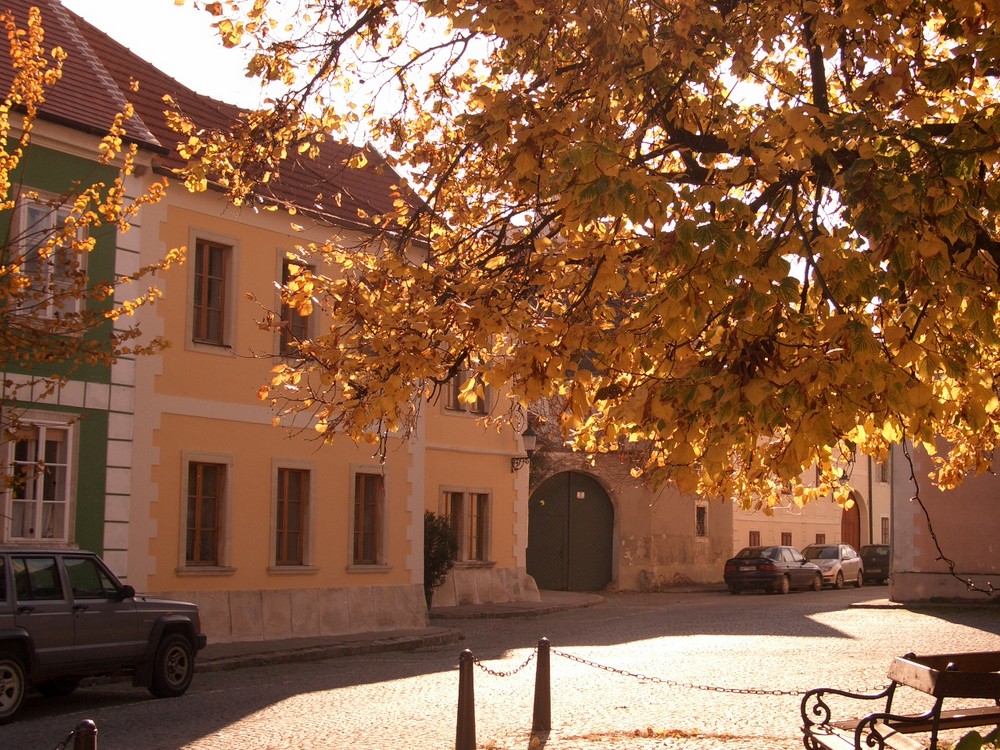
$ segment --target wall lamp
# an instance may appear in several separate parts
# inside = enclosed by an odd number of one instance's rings
[[[529,424],[521,435],[526,456],[516,456],[511,458],[511,471],[515,472],[530,461],[535,450],[537,438],[536,434]]]

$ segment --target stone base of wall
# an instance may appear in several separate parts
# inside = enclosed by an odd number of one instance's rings
[[[428,621],[422,585],[402,585],[398,586],[366,586],[336,589],[311,589],[197,592],[184,591],[156,594],[168,598],[194,602],[199,604],[203,630],[211,643],[276,640],[280,639],[423,628]]]
[[[937,600],[964,600],[985,602],[999,601],[996,595],[990,596],[983,591],[989,591],[989,584],[998,580],[1000,573],[990,575],[957,573],[959,578],[943,573],[894,573],[890,580],[889,597],[892,601],[904,603]],[[967,579],[981,590],[970,590],[964,583]]]
[[[540,596],[535,580],[522,569],[482,567],[455,567],[449,574],[444,584],[434,591],[432,606],[436,608],[460,605],[530,601],[540,601]]]

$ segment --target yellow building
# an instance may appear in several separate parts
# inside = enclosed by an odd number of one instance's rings
[[[513,472],[510,459],[520,451],[514,429],[484,430],[480,415],[448,398],[424,406],[415,436],[390,439],[383,462],[371,449],[343,438],[322,446],[307,422],[274,427],[272,408],[256,396],[286,347],[280,335],[258,324],[264,308],[281,309],[277,288],[286,272],[286,253],[301,244],[337,233],[346,248],[365,238],[357,209],[373,214],[391,205],[390,186],[399,180],[372,152],[366,172],[347,169],[343,163],[356,149],[329,144],[318,161],[291,166],[272,196],[311,208],[293,219],[306,230],[292,231],[289,213],[231,207],[216,190],[192,194],[173,182],[164,201],[145,210],[136,228],[118,241],[150,261],[173,247],[187,246],[187,262],[156,277],[164,299],[140,314],[145,336],[164,335],[172,344],[162,355],[137,360],[133,390],[134,420],[130,423],[131,470],[127,517],[128,570],[118,570],[135,588],[198,602],[209,639],[216,642],[418,627],[428,622],[423,590],[423,511],[448,514],[460,537],[460,561],[436,597],[434,605],[538,598],[537,588],[525,571],[527,524],[527,471]],[[79,32],[77,54],[94,55],[113,80],[99,79],[112,96],[134,101],[139,122],[163,147],[146,150],[149,166],[136,180],[156,179],[179,163],[172,150],[178,138],[164,126],[161,97],[168,92],[199,126],[228,127],[239,111],[189,91],[72,14],[59,11]],[[317,332],[323,321],[285,312],[285,322],[307,336]],[[132,78],[140,82],[138,94],[128,89]],[[328,196],[326,204],[315,204],[318,193]]]

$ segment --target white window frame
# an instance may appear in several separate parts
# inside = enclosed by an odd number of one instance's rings
[[[278,459],[272,461],[271,484],[271,510],[269,568],[270,572],[300,572],[313,569],[314,518],[316,475],[314,463],[308,462]],[[277,559],[278,510],[279,490],[279,478],[283,470],[304,471],[308,474],[308,487],[302,511],[302,563],[280,563]]]
[[[60,264],[59,256],[52,256],[33,273],[29,268],[28,257],[33,245],[29,239],[37,234],[41,240],[40,245],[63,225],[72,210],[64,203],[59,203],[61,197],[45,191],[24,190],[18,198],[11,229],[11,236],[16,240],[17,254],[23,265],[25,276],[39,280],[38,287],[45,290],[45,308],[31,304],[25,304],[32,314],[45,319],[53,319],[59,314],[78,313],[83,309],[86,301],[82,296],[68,294],[74,283],[59,279],[74,263],[83,274],[87,271],[87,253],[78,253],[69,248],[64,251],[72,256],[73,264],[64,261]],[[38,219],[30,218],[29,211],[34,208],[42,209]],[[84,240],[87,235],[85,229],[79,228],[75,240]],[[63,304],[56,306],[53,297],[64,294]],[[36,197],[29,198],[25,193],[30,193]]]
[[[440,513],[448,519],[457,536],[458,546],[457,563],[473,565],[493,565],[492,539],[493,517],[493,492],[486,488],[474,488],[451,486],[442,486],[440,493]],[[482,552],[481,559],[472,557],[473,515],[473,500],[485,496],[486,518],[483,525]],[[455,528],[453,520],[450,501],[456,496],[461,498],[460,528]]]
[[[189,246],[191,250],[188,264],[188,278],[185,344],[188,349],[199,352],[219,354],[228,354],[236,348],[236,316],[239,244],[236,238],[198,229],[192,228],[189,235]],[[195,339],[195,295],[197,263],[197,249],[199,242],[225,247],[225,276],[223,286],[223,304],[222,341],[218,343]]]
[[[43,444],[47,431],[59,432],[64,435],[65,457],[63,464],[63,485],[56,498],[45,499],[44,473],[37,476],[33,483],[35,489],[30,493],[36,497],[17,499],[13,487],[6,487],[3,493],[3,541],[7,543],[66,544],[72,542],[74,525],[77,476],[77,459],[78,429],[75,417],[68,415],[60,416],[50,413],[27,412],[20,417],[22,431],[32,430],[36,436],[36,451],[34,460],[22,462],[27,466],[35,465],[39,459],[37,447]],[[35,519],[44,519],[46,506],[61,505],[63,527],[60,533],[45,534],[37,520],[32,529],[33,533],[29,535],[14,535],[14,524],[17,517],[15,503],[31,504]],[[4,470],[8,477],[14,476],[16,446],[19,440],[4,440]]]
[[[184,451],[181,457],[181,466],[180,521],[178,539],[178,564],[177,573],[182,574],[217,574],[231,571],[231,552],[232,506],[233,490],[236,480],[234,459],[231,455],[208,452]],[[189,485],[190,467],[193,463],[217,464],[225,466],[224,485],[219,511],[216,565],[190,564],[187,560],[187,514],[190,489]]]

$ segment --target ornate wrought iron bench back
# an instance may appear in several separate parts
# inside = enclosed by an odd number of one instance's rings
[[[913,750],[925,745],[906,735],[930,732],[929,750],[936,750],[939,730],[1000,725],[1000,652],[972,652],[967,653],[918,656],[911,653],[893,660],[888,673],[890,684],[883,691],[873,694],[860,694],[829,688],[818,688],[805,693],[800,706],[803,723],[803,740],[807,750],[845,750],[852,747],[858,750],[878,749]],[[864,701],[884,701],[882,708],[859,718],[834,721],[826,699],[829,695]],[[928,694],[934,699],[931,708],[923,714],[892,714],[893,697],[900,684]],[[992,704],[971,708],[943,709],[944,699],[992,699]]]

